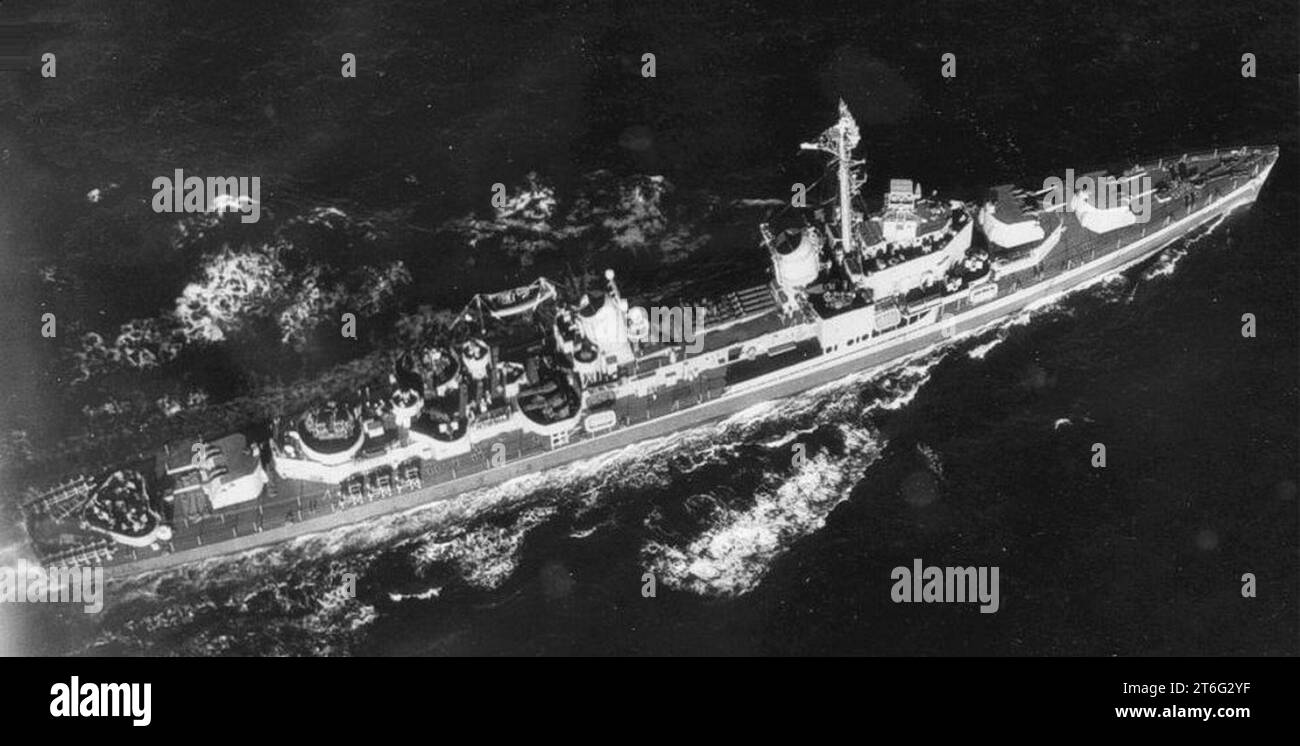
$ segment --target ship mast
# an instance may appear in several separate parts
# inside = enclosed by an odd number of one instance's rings
[[[841,116],[837,141],[838,153],[838,171],[841,231],[841,250],[846,253],[852,250],[852,214],[851,209],[852,179],[850,158],[852,147],[847,143],[848,135],[847,129],[844,125],[846,117],[851,123],[852,118],[842,100],[840,101]]]
[[[852,249],[852,220],[851,197],[866,179],[855,179],[851,168],[862,163],[851,159],[852,150],[860,143],[860,134],[857,124],[842,98],[839,102],[839,119],[836,124],[826,130],[815,143],[802,143],[800,149],[811,150],[821,150],[835,157],[838,169],[840,226],[841,233],[838,253],[842,256],[844,252]]]

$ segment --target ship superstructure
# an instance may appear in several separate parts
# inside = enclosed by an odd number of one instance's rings
[[[865,208],[859,127],[842,101],[837,121],[805,149],[827,155],[835,174],[835,198],[782,223],[759,226],[760,243],[771,265],[772,281],[696,302],[641,306],[624,297],[611,270],[601,288],[584,292],[565,290],[543,278],[521,287],[474,297],[446,331],[399,355],[389,376],[269,423],[269,434],[171,443],[143,462],[97,474],[73,475],[31,494],[23,509],[36,552],[51,563],[106,562],[125,574],[257,546],[441,499],[729,414],[762,399],[794,393],[858,371],[887,365],[1148,257],[1188,231],[1255,199],[1277,157],[1277,148],[1248,147],[1187,155],[1083,175],[1083,185],[1123,183],[1125,199],[1117,202],[1091,186],[1061,193],[1015,185],[996,186],[975,202],[927,197],[912,179],[889,179],[877,210]]]
[[[931,318],[944,297],[988,278],[987,253],[971,249],[974,225],[966,205],[958,201],[937,202],[922,197],[920,185],[906,179],[892,179],[880,212],[871,216],[853,208],[853,199],[866,180],[855,172],[862,163],[851,158],[860,138],[858,127],[846,105],[840,101],[839,121],[814,142],[801,147],[831,154],[838,178],[838,202],[832,216],[819,227],[814,223],[801,229],[774,234],[767,224],[760,229],[774,264],[775,290],[783,307],[793,314],[802,311],[816,319],[816,335],[823,353],[830,354],[864,343],[894,329]]]

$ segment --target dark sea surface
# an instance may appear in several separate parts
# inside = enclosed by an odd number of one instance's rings
[[[893,176],[968,199],[989,185],[1204,147],[1279,143],[1283,156],[1257,203],[1175,244],[1147,264],[883,373],[859,376],[707,426],[439,505],[255,553],[112,585],[106,613],[12,609],[5,652],[96,654],[553,655],[557,654],[1186,655],[1300,653],[1298,457],[1300,453],[1300,141],[1300,17],[1295,2],[1039,3],[494,3],[222,3],[58,3],[32,12],[60,26],[59,90],[14,82],[0,101],[0,262],[4,267],[4,418],[34,429],[60,389],[44,376],[51,355],[26,333],[47,302],[110,324],[163,310],[181,290],[186,260],[171,256],[140,214],[87,207],[85,192],[112,183],[145,195],[150,176],[182,166],[261,174],[280,215],[339,205],[357,220],[400,214],[406,243],[391,248],[416,277],[406,302],[430,302],[441,256],[418,230],[481,207],[490,184],[538,172],[563,193],[594,170],[666,176],[688,200],[785,199],[792,182],[816,179],[821,163],[796,151],[830,123],[841,96],[859,117],[872,193]],[[892,604],[892,568],[924,564],[999,566],[1001,610],[984,616],[973,604]],[[712,240],[677,272],[740,280],[765,260],[750,223],[701,224]],[[78,280],[76,301],[52,297],[35,272],[52,263]],[[336,73],[340,51],[356,52],[363,73],[346,88]],[[93,85],[77,77],[79,53],[96,60]],[[957,79],[939,77],[944,52],[957,55]],[[645,51],[657,54],[657,78],[639,77]],[[1093,443],[1107,446],[1107,468],[1091,468]],[[1240,76],[1245,52],[1257,56],[1258,78]],[[1241,597],[1242,574],[1256,575],[1258,597]],[[1258,336],[1242,338],[1242,314],[1256,315]],[[343,597],[344,574],[356,573],[358,598]]]

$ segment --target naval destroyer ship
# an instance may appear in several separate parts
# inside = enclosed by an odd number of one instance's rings
[[[116,576],[155,570],[258,547],[440,500],[725,416],[761,401],[793,394],[859,372],[887,366],[1140,262],[1191,231],[1255,200],[1277,158],[1277,147],[1243,147],[1177,155],[1068,179],[1064,189],[998,185],[977,202],[938,199],[907,179],[891,179],[879,209],[868,211],[862,162],[853,158],[861,132],[842,101],[837,122],[804,148],[828,155],[837,193],[824,203],[760,225],[761,255],[771,262],[771,281],[687,306],[642,308],[626,300],[609,270],[603,290],[568,298],[543,277],[524,287],[476,296],[448,330],[400,356],[390,376],[273,422],[258,435],[243,432],[166,444],[138,461],[30,487],[22,508],[33,553],[50,565],[102,563]]]

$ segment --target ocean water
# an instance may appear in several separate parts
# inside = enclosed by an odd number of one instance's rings
[[[1297,434],[1300,432],[1296,10],[1292,4],[1169,3],[1143,9],[1092,3],[962,9],[921,2],[866,9],[818,4],[775,11],[750,4],[539,4],[427,16],[414,4],[327,4],[293,11],[236,5],[255,33],[203,16],[132,17],[132,31],[114,37],[124,50],[158,30],[189,23],[194,35],[168,59],[194,59],[194,77],[167,85],[152,67],[104,73],[117,83],[137,82],[126,110],[104,109],[103,94],[74,87],[88,118],[39,133],[31,116],[11,112],[0,130],[51,204],[4,192],[9,257],[77,269],[82,261],[47,224],[51,213],[76,214],[77,225],[94,224],[69,182],[117,179],[158,148],[102,133],[135,124],[148,104],[202,123],[201,136],[158,113],[164,132],[149,137],[193,148],[197,136],[227,159],[280,172],[304,210],[346,205],[350,214],[412,209],[409,221],[470,209],[472,184],[535,170],[562,186],[597,168],[664,175],[700,200],[781,197],[810,170],[794,146],[821,131],[842,95],[859,114],[872,182],[907,175],[956,195],[996,182],[1144,154],[1241,143],[1281,143],[1284,154],[1259,200],[1142,265],[887,371],[865,373],[722,421],[459,499],[237,557],[113,584],[103,615],[27,606],[6,608],[6,651],[93,655],[1180,655],[1297,654]],[[919,558],[927,564],[1000,567],[1001,610],[984,616],[972,605],[892,604],[890,570]],[[357,38],[368,54],[386,55],[393,77],[369,82],[364,106],[333,89],[313,106],[310,90],[329,73],[305,72],[335,59],[299,37]],[[29,342],[5,363],[12,386],[5,411],[24,418],[46,397]],[[107,315],[146,314],[175,291],[87,285],[79,307],[105,302]],[[203,58],[237,64],[236,42],[264,46],[276,61],[250,76],[211,75]],[[710,247],[709,264],[724,280],[763,260],[751,243]],[[75,169],[52,148],[79,133],[102,146]],[[958,54],[958,79],[938,78],[939,53]],[[637,77],[643,49],[658,54],[658,78]],[[741,224],[703,225],[717,243],[748,229]],[[1242,50],[1260,58],[1260,77],[1240,78]],[[1242,573],[1258,577],[1258,598],[1242,599]],[[13,216],[22,207],[47,218],[38,229]],[[1107,446],[1107,468],[1091,468],[1092,444]],[[436,187],[404,193],[405,171]],[[1241,337],[1242,313],[1256,315],[1258,335]],[[33,292],[18,278],[8,302],[18,303]],[[347,598],[346,575],[356,577],[357,598]]]

